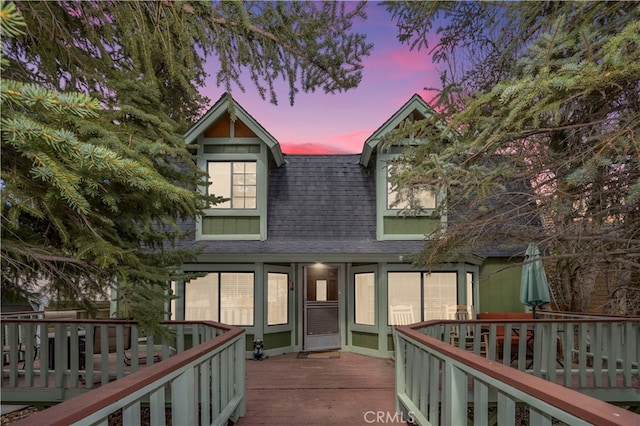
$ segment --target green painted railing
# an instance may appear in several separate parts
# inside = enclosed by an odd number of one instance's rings
[[[109,416],[120,416],[123,423],[128,425],[143,424],[164,425],[167,411],[173,419],[184,419],[184,424],[224,424],[243,415],[245,411],[245,345],[243,329],[210,322],[163,322],[169,333],[155,340],[151,334],[143,335],[137,323],[130,321],[104,320],[73,320],[61,322],[41,320],[3,319],[3,333],[9,341],[16,340],[20,327],[27,331],[23,336],[37,336],[24,341],[26,346],[37,345],[32,352],[27,351],[24,360],[3,365],[2,403],[26,403],[46,405],[68,399],[63,402],[28,418],[22,424],[59,424],[108,425]]]
[[[567,424],[640,425],[640,415],[588,395],[606,395],[605,399],[635,406],[640,405],[640,394],[638,390],[639,322],[633,319],[596,320],[476,321],[433,321],[399,328],[395,330],[396,384],[397,411],[420,425],[459,424],[514,424],[525,419],[528,424],[550,425],[556,420]],[[598,347],[590,358],[587,350]],[[582,387],[579,393],[568,388]],[[468,339],[456,337],[466,335]]]

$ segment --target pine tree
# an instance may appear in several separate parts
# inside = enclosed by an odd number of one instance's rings
[[[398,22],[400,39],[414,48],[428,47],[425,30],[439,25],[440,42],[432,47],[435,60],[443,65],[442,77],[444,87],[436,101],[440,123],[449,123],[440,130],[425,122],[414,125],[430,140],[405,158],[415,170],[405,180],[447,189],[450,219],[443,237],[427,245],[418,259],[424,263],[434,263],[495,241],[536,242],[546,251],[558,302],[568,310],[586,310],[596,281],[608,281],[612,311],[638,314],[640,308],[640,180],[640,6],[635,2],[525,2],[515,3],[453,2],[387,3]]]
[[[161,315],[169,281],[184,278],[179,266],[196,255],[195,251],[174,250],[172,242],[189,236],[179,227],[182,219],[198,217],[203,206],[219,199],[203,195],[193,189],[206,183],[207,177],[195,164],[193,147],[185,145],[182,134],[201,113],[208,100],[198,94],[206,75],[204,59],[217,55],[221,63],[218,80],[229,91],[243,69],[249,70],[258,90],[275,102],[274,81],[283,77],[289,82],[291,101],[298,90],[312,91],[318,88],[331,92],[355,87],[360,79],[361,60],[371,49],[362,35],[349,33],[352,19],[363,16],[361,3],[349,11],[332,4],[161,2],[59,2],[2,2],[1,26],[3,39],[2,84],[2,284],[3,296],[41,291],[63,299],[89,304],[94,296],[115,285],[128,314],[151,326]]]

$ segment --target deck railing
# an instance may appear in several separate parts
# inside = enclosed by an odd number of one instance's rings
[[[639,320],[624,319],[596,320],[476,321],[433,321],[395,329],[395,338],[397,410],[420,425],[441,424],[466,424],[469,416],[476,425],[488,424],[497,419],[498,424],[514,424],[524,416],[529,424],[549,425],[556,420],[569,424],[609,424],[613,425],[640,424],[640,416],[624,409],[604,402],[608,400],[637,406],[640,402],[638,388]],[[473,330],[469,340],[451,338],[461,329]],[[578,387],[580,392],[568,389]]]
[[[143,333],[136,322],[112,320],[76,320],[60,321],[9,319],[3,318],[3,341],[16,341],[21,327],[25,338],[26,349],[35,344],[33,351],[27,351],[24,360],[15,362],[19,357],[9,354],[9,363],[3,366],[2,391],[4,403],[27,403],[45,405],[69,399],[29,418],[22,424],[107,424],[109,416],[120,415],[124,424],[140,424],[145,416],[150,418],[153,425],[165,425],[165,410],[167,406],[171,417],[185,424],[224,424],[245,414],[245,345],[243,329],[210,322],[163,322],[168,332],[159,339],[148,333]]]

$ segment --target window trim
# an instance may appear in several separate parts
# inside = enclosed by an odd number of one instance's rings
[[[353,325],[361,327],[377,327],[379,321],[378,314],[378,307],[377,309],[378,299],[377,290],[378,286],[376,285],[377,275],[376,271],[370,270],[358,270],[352,271],[353,281],[353,302],[352,306],[353,310]],[[358,323],[356,317],[357,311],[357,307],[358,295],[356,287],[356,275],[369,274],[373,275],[373,324],[368,324]]]
[[[428,191],[434,200],[434,206],[422,208],[419,211],[412,208],[407,209],[398,207],[394,208],[390,207],[390,197],[392,194],[389,177],[391,164],[387,163],[385,166],[384,176],[386,189],[386,195],[384,205],[385,215],[389,216],[401,214],[405,211],[411,211],[411,214],[419,216],[425,216],[429,215],[438,208],[439,203],[438,192],[437,190],[424,188],[423,191]],[[422,188],[411,187],[407,188],[401,188],[408,191],[410,197],[413,197],[417,191],[421,190]],[[392,193],[397,194],[397,190]],[[411,202],[409,202],[410,206]]]
[[[424,233],[416,234],[393,234],[384,232],[384,224],[385,218],[392,217],[403,217],[403,210],[397,209],[388,209],[388,190],[387,167],[388,163],[400,155],[396,153],[390,154],[381,154],[377,156],[376,163],[376,204],[377,208],[376,217],[376,236],[377,240],[422,240],[426,237]],[[411,212],[411,216],[422,217],[429,217],[440,207],[446,198],[446,191],[443,189],[434,189],[435,199],[435,208],[431,209],[424,209],[420,211]],[[446,210],[439,212],[438,218],[442,224],[446,225],[447,219],[447,215]]]
[[[392,285],[389,279],[389,274],[396,273],[415,273],[420,274],[420,301],[419,311],[420,317],[415,319],[417,321],[425,321],[424,316],[424,301],[425,275],[441,273],[450,273],[455,274],[456,278],[455,287],[456,291],[455,304],[465,304],[469,305],[468,301],[463,301],[461,291],[464,292],[465,299],[470,292],[474,301],[475,300],[477,291],[476,290],[477,286],[476,279],[478,272],[477,267],[467,264],[459,264],[458,267],[452,267],[439,269],[430,271],[410,269],[389,269],[385,271],[387,284],[386,295],[387,306],[389,303],[389,298]],[[389,324],[390,321],[389,312],[387,312],[387,318],[385,326],[389,329],[395,326]],[[469,273],[472,279],[470,283],[470,289],[467,288],[468,278]],[[475,305],[473,309],[478,309]]]
[[[381,274],[378,263],[365,265],[349,266],[347,276],[347,289],[349,304],[348,314],[349,332],[358,332],[376,334],[382,337],[384,333],[380,328],[384,321],[379,317],[383,312],[381,306],[382,300],[382,296],[380,292],[380,284]],[[375,297],[375,317],[376,325],[355,324],[355,274],[360,273],[374,273]],[[379,341],[379,348],[383,344]]]
[[[235,326],[242,327],[247,329],[256,327],[257,314],[256,301],[256,272],[251,270],[223,270],[225,271],[218,270],[214,271],[202,271],[206,274],[205,276],[212,274],[217,274],[217,301],[218,305],[217,308],[218,316],[212,321],[222,322],[221,318],[222,314],[222,299],[221,295],[222,277],[223,274],[251,274],[253,278],[253,289],[252,320],[252,324],[229,324]],[[189,286],[189,281],[184,282],[184,315],[186,320],[187,309],[187,290]]]
[[[264,298],[265,300],[265,316],[264,322],[265,328],[271,330],[284,326],[288,326],[291,322],[291,313],[289,309],[290,301],[291,297],[290,296],[289,283],[291,280],[291,276],[289,272],[283,272],[271,270],[268,270],[264,272],[266,277],[265,282],[265,289],[266,289]],[[286,307],[286,322],[282,323],[274,324],[269,324],[269,275],[271,274],[286,275],[286,299],[285,303]]]
[[[288,323],[276,325],[268,325],[268,299],[267,290],[263,291],[264,295],[262,299],[262,315],[264,327],[263,330],[264,335],[285,332],[292,332],[292,340],[294,337],[293,333],[295,321],[297,320],[295,310],[296,301],[295,294],[291,287],[294,277],[292,269],[286,266],[272,265],[265,264],[263,276],[263,286],[266,290],[268,281],[268,274],[271,273],[288,274],[288,296],[287,300],[288,318]]]
[[[267,239],[267,202],[268,180],[268,149],[264,142],[257,138],[249,138],[217,139],[205,138],[201,136],[198,140],[197,166],[206,173],[208,161],[256,161],[256,187],[257,205],[256,209],[244,209],[210,208],[206,205],[203,209],[203,217],[238,216],[250,216],[259,217],[260,229],[259,234],[203,234],[203,226],[201,217],[196,220],[196,234],[195,239],[199,241],[214,240],[258,240],[263,241]],[[204,153],[204,146],[210,144],[243,145],[260,145],[260,153]],[[204,195],[208,194],[208,184],[199,187],[199,191]]]
[[[212,163],[224,163],[230,165],[229,176],[230,174],[229,184],[229,188],[228,188],[230,195],[227,202],[230,203],[230,207],[208,206],[207,210],[228,211],[257,211],[258,209],[258,161],[256,160],[231,160],[207,159],[206,164],[207,175],[209,172],[209,168]],[[234,185],[234,176],[237,176],[233,169],[235,164],[245,164],[245,169],[247,164],[255,164],[255,176],[256,180],[255,185],[241,185],[245,188],[250,187],[255,187],[256,194],[253,198],[256,206],[251,208],[243,207],[234,207],[234,187],[239,185]],[[213,185],[211,182],[207,187],[207,194],[211,196],[210,191]],[[242,175],[246,176],[246,172]],[[208,179],[211,179],[210,174]],[[219,195],[214,193],[213,195]]]

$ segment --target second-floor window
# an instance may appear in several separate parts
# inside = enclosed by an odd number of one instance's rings
[[[392,167],[388,165],[387,170],[387,210],[405,210],[409,209],[413,210],[434,209],[436,206],[436,197],[434,192],[424,187],[412,186],[407,186],[399,188],[392,185],[390,178]]]
[[[257,209],[257,167],[255,161],[209,161],[207,166],[210,182],[209,189],[209,193],[229,199],[227,201],[211,206],[211,208],[222,209]]]

